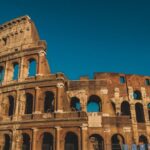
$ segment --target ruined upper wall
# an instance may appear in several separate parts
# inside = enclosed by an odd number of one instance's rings
[[[40,40],[37,30],[34,24],[30,18],[31,17],[25,16],[17,18],[5,23],[0,26],[0,56],[2,56],[6,51],[8,54],[8,50],[9,52],[13,51],[14,47],[17,50],[21,48],[19,47],[27,47],[26,45],[34,44],[38,44],[38,43]]]

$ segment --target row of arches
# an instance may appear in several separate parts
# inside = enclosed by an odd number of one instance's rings
[[[53,92],[49,91],[46,91],[44,95],[43,105],[43,112],[45,113],[50,112],[54,112],[54,101],[55,97]],[[94,95],[90,96],[88,101],[87,104],[87,112],[101,112],[102,110],[102,104],[101,99],[97,96]],[[25,107],[24,114],[32,114],[32,113],[34,109],[34,98],[32,94],[30,93],[26,93],[25,96]],[[11,116],[14,114],[15,106],[15,102],[14,97],[10,95],[6,101],[4,103],[6,104],[4,104],[6,108],[2,111],[8,111],[3,114],[10,116]],[[137,122],[145,122],[143,105],[140,103],[136,103],[135,106],[135,110],[136,114]],[[131,117],[130,105],[128,101],[123,101],[121,104],[121,115],[129,116]],[[80,105],[80,100],[76,97],[72,97],[71,99],[70,106],[72,109],[73,110],[78,111],[82,111],[81,104]],[[150,120],[150,102],[147,107],[148,107],[148,112],[149,118]],[[112,104],[113,109],[116,111],[115,104]]]
[[[36,68],[37,64],[35,59],[32,58],[27,61],[28,65],[28,76],[30,77],[31,76],[35,76],[36,75],[36,71],[37,69]],[[12,65],[11,71],[12,69],[12,73],[11,77],[12,75],[12,80],[17,80],[19,76],[19,71],[20,73],[19,68],[19,63],[18,62],[14,62]],[[5,72],[5,68],[2,66],[0,66],[0,81],[1,83],[4,79]]]
[[[3,107],[5,108],[2,108],[2,114],[9,116],[13,116],[15,112],[15,104],[16,102],[13,96],[9,95],[3,102]],[[45,96],[43,102],[44,107],[43,110],[44,113],[51,112],[55,111],[54,110],[54,93],[50,91],[46,91],[48,92],[45,92]],[[20,105],[19,108],[22,108],[21,105],[26,105],[24,107],[24,112],[22,113],[27,114],[32,114],[34,110],[34,98],[32,94],[30,93],[26,93],[25,96],[25,102],[22,104],[20,101]]]
[[[67,132],[65,136],[64,143],[64,150],[79,150],[79,145],[81,145],[79,142],[78,136],[73,132]],[[93,134],[89,136],[88,141],[89,139],[89,144],[88,146],[90,150],[104,150],[105,146],[108,146],[104,144],[104,140],[102,136],[98,134]],[[41,150],[54,150],[54,139],[52,134],[48,132],[44,132],[41,137],[41,143],[39,140],[40,145],[37,145],[41,147]],[[127,144],[126,143],[124,137],[120,134],[113,134],[111,138],[111,149],[114,150],[122,150],[123,145]],[[26,133],[23,133],[21,136],[21,149],[24,150],[31,150],[32,143],[31,142],[30,136]],[[7,134],[5,134],[4,137],[4,146],[3,150],[10,150],[12,145],[11,139],[9,135]],[[140,137],[139,135],[139,142],[140,144],[144,144],[146,145],[145,147],[146,149],[144,150],[148,150],[147,143],[148,145],[148,141],[146,136],[145,135],[141,135]]]
[[[98,96],[92,95],[89,99],[87,103],[86,110],[87,108],[87,112],[101,112],[102,110],[102,104],[101,100]],[[135,105],[136,119],[138,123],[142,122],[140,123],[145,122],[144,112],[143,105],[140,103],[136,103]],[[121,104],[121,115],[124,116],[130,116],[131,118],[131,114],[130,105],[128,101],[123,101]],[[81,106],[80,101],[77,97],[73,97],[71,98],[70,107],[73,109],[71,110],[80,111],[82,110]],[[149,119],[150,121],[150,102],[147,107],[148,107],[148,111]],[[115,104],[113,103],[112,102],[112,106],[115,112],[116,112]]]
[[[94,95],[93,95],[89,97],[89,101],[88,99],[86,110],[87,108],[87,112],[101,112],[102,110],[102,104],[101,100],[98,96]],[[76,97],[72,97],[71,99],[70,106],[72,110],[77,111],[81,111],[82,110],[80,102],[80,99]]]

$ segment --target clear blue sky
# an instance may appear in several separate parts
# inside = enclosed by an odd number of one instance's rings
[[[82,75],[89,75],[91,78],[94,72],[118,72],[139,74],[150,75],[150,1],[140,0],[5,0],[0,2],[0,24],[22,15],[29,15],[35,23],[38,29],[41,39],[46,40],[48,45],[47,57],[51,68],[52,73],[60,72],[64,72],[69,79],[78,79]]]

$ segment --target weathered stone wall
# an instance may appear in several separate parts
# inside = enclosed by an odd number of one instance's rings
[[[29,139],[28,149],[37,150],[41,150],[45,133],[51,135],[51,140],[49,141],[53,150],[67,150],[65,146],[67,142],[67,135],[72,134],[76,143],[76,150],[94,150],[94,146],[102,146],[101,149],[110,150],[112,143],[112,137],[117,134],[120,143],[125,143],[129,145],[133,143],[140,144],[139,137],[142,135],[146,137],[150,144],[150,120],[147,107],[150,102],[150,85],[145,84],[145,80],[150,78],[149,76],[130,75],[111,73],[97,73],[94,75],[94,79],[91,80],[86,77],[81,77],[80,80],[72,81],[66,78],[64,74],[62,73],[51,74],[45,55],[46,55],[46,43],[39,38],[35,25],[27,15],[13,20],[0,26],[0,67],[4,67],[4,78],[1,82],[0,89],[0,149],[6,149],[6,145],[10,144],[11,150],[21,150],[23,146],[26,146],[24,138]],[[87,112],[87,106],[90,100],[91,96],[98,100],[99,107],[99,111],[93,112]],[[143,105],[144,115],[144,121],[139,122],[136,117],[137,113],[135,108],[137,103]],[[36,74],[33,76],[29,76],[29,60],[33,58],[36,62]],[[123,102],[127,102],[129,105],[131,115],[124,115],[121,107]],[[13,64],[17,62],[19,65],[19,74],[17,80],[13,80],[14,68]],[[80,101],[81,109],[72,108],[71,103],[73,98]],[[134,93],[135,91],[139,91],[141,95],[140,99],[135,100]],[[52,102],[50,101],[46,102],[47,97],[46,93],[52,93],[53,96],[48,98],[48,101],[51,97]],[[45,108],[51,103],[53,109],[49,108],[45,113]],[[124,77],[124,83],[120,83],[120,77]],[[97,141],[96,137],[99,137],[100,142],[98,145]]]

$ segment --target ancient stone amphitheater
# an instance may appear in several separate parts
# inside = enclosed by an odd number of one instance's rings
[[[70,80],[62,73],[52,74],[49,67],[46,57],[46,42],[41,40],[40,39],[36,28],[31,19],[27,16],[23,16],[12,20],[0,26],[0,150],[132,150],[136,150],[137,146],[141,150],[148,150],[150,139],[150,77],[148,76],[131,75],[111,73],[95,73],[94,78],[91,80],[84,76],[79,79],[74,81]]]

